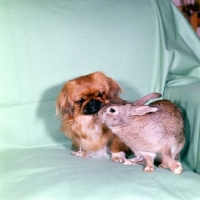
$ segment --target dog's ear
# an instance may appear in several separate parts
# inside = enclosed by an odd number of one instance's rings
[[[56,114],[61,116],[62,118],[64,115],[65,114],[69,114],[67,115],[73,116],[74,110],[74,102],[72,101],[71,100],[67,86],[67,84],[65,84],[60,93],[56,101]]]
[[[108,87],[109,85],[108,99],[113,100],[119,98],[119,93],[122,93],[123,91],[122,89],[117,82],[110,78],[108,78]]]

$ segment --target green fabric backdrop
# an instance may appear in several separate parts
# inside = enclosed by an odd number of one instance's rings
[[[83,0],[0,0],[0,175],[0,199],[6,200],[17,199],[46,199],[50,200],[59,199],[157,199],[199,199],[200,177],[200,75],[200,44],[199,39],[187,22],[170,0]],[[70,141],[59,132],[60,121],[55,115],[55,100],[66,80],[95,71],[101,71],[118,81],[124,90],[122,97],[127,100],[134,100],[151,92],[159,92],[176,103],[182,110],[184,115],[187,139],[186,145],[182,153],[183,173],[177,176],[168,170],[156,168],[155,173],[144,173],[141,166],[126,166],[111,162],[107,159],[88,159],[77,158],[70,155]]]

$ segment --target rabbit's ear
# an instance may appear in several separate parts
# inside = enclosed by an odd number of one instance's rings
[[[162,97],[163,96],[159,93],[153,92],[155,93],[151,93],[139,99],[132,103],[132,104],[136,106],[143,105],[148,101],[156,98]]]
[[[143,115],[147,113],[154,112],[158,111],[158,108],[157,107],[143,106],[133,106],[131,110],[129,110],[129,114],[130,116],[137,115]]]

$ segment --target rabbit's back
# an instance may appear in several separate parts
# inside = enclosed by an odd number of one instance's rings
[[[166,113],[168,115],[172,117],[172,119],[175,119],[179,121],[183,121],[180,109],[173,103],[171,101],[164,99],[163,100],[159,100],[155,101],[150,104],[152,106],[156,106],[162,113]]]
[[[158,112],[154,113],[151,114],[155,115],[152,117],[155,117],[155,121],[157,119],[159,123],[162,123],[164,127],[165,133],[167,135],[171,135],[177,137],[179,137],[179,139],[184,139],[184,135],[183,130],[184,127],[183,118],[180,110],[175,104],[168,100],[158,100],[154,102],[149,105],[154,106],[155,106],[159,109]]]

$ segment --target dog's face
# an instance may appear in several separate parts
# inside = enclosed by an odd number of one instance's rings
[[[62,117],[66,114],[70,115],[71,117],[79,115],[91,115],[97,113],[102,106],[117,98],[121,89],[117,82],[100,72],[96,72],[94,73],[76,78],[67,82],[62,89],[59,95],[56,103],[57,109]]]

